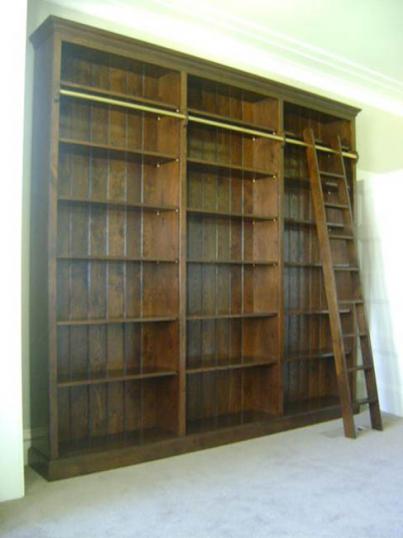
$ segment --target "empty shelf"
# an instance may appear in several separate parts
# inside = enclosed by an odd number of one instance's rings
[[[203,373],[248,368],[265,366],[269,366],[278,363],[277,359],[273,358],[257,358],[246,357],[242,358],[230,359],[222,358],[214,359],[213,357],[206,360],[200,357],[200,364],[196,366],[189,366],[187,369],[187,374],[199,374]],[[199,362],[196,359],[191,359],[195,363]]]
[[[144,369],[128,370],[125,374],[121,371],[112,371],[107,373],[103,376],[83,377],[75,376],[71,377],[67,376],[62,376],[57,383],[59,388],[87,385],[101,384],[142,379],[176,376],[177,372],[173,370],[162,370],[154,368],[142,368]]]
[[[278,216],[268,216],[251,214],[247,214],[235,212],[231,212],[214,210],[193,208],[188,208],[186,213],[198,215],[203,215],[215,217],[227,217],[235,219],[240,219],[256,221],[260,220],[263,221],[276,221]]]
[[[259,169],[238,165],[210,160],[190,158],[187,159],[188,166],[201,170],[208,171],[214,170],[216,172],[220,174],[230,174],[236,177],[241,177],[245,179],[261,179],[263,178],[274,177],[273,171]]]
[[[126,209],[130,210],[134,210],[161,211],[177,211],[180,209],[176,206],[156,205],[154,204],[140,203],[121,201],[97,199],[90,199],[80,198],[69,196],[59,196],[58,199],[59,203],[72,204],[92,205],[109,207]]]
[[[159,317],[149,317],[127,318],[98,319],[69,320],[61,320],[57,321],[57,326],[78,326],[95,325],[118,324],[141,323],[169,322],[177,321],[178,317],[166,316]]]
[[[123,154],[131,157],[132,159],[149,164],[157,165],[178,160],[177,156],[160,152],[140,149],[133,149],[114,145],[97,143],[88,141],[65,138],[60,138],[58,142],[65,147],[78,148],[89,150],[92,150],[96,152],[105,152]]]

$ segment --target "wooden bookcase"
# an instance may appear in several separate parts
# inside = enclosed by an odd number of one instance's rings
[[[48,435],[34,441],[29,462],[50,480],[138,462],[274,432],[339,416],[340,410],[306,164],[302,130],[310,125],[324,150],[321,159],[332,159],[328,144],[336,134],[342,137],[351,190],[354,186],[354,119],[357,109],[240,72],[127,38],[51,17],[31,37],[36,50],[32,184],[31,282],[31,361],[32,425],[48,427]],[[341,244],[338,277],[340,289],[352,290],[354,275],[343,270],[343,248]],[[328,178],[328,200],[332,200],[332,178]],[[353,323],[347,307],[342,323]],[[334,228],[341,227],[334,209]],[[352,337],[349,351],[354,354],[355,345]]]

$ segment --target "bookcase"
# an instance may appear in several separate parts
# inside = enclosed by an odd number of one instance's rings
[[[355,163],[354,122],[357,109],[258,77],[107,32],[51,17],[31,37],[35,48],[34,129],[32,162],[31,279],[31,412],[33,425],[46,427],[47,435],[33,441],[29,463],[50,480],[139,462],[262,435],[340,416],[340,410],[315,227],[312,212],[303,129],[313,126],[323,161],[334,158],[329,145],[334,136],[341,135],[350,187],[353,192]],[[343,270],[345,247],[341,243],[338,276],[339,289],[351,293],[353,275]],[[342,315],[347,328],[352,321],[348,307]],[[326,184],[328,200],[332,201],[332,178]],[[337,230],[341,225],[335,208],[332,225]],[[355,354],[355,338],[351,337],[349,356]]]

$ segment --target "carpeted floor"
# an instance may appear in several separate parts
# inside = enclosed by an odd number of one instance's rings
[[[306,428],[182,456],[48,484],[31,470],[27,471],[26,498],[0,505],[0,537],[20,538],[183,538],[241,538],[403,538],[403,420],[386,416],[384,433],[364,429],[356,441],[343,438],[340,420]],[[359,424],[368,424],[367,415],[360,415]]]

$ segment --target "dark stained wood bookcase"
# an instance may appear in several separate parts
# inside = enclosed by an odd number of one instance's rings
[[[47,415],[48,436],[34,440],[29,462],[50,480],[124,465],[275,432],[341,416],[308,175],[303,129],[313,127],[323,162],[334,157],[329,148],[333,136],[341,135],[350,185],[353,193],[355,161],[354,119],[357,109],[258,77],[121,36],[51,17],[31,37],[35,47],[34,130],[32,161],[31,289],[31,364],[32,422],[35,427]],[[352,290],[354,274],[343,270],[343,248],[339,251],[338,289]],[[342,227],[336,207],[332,215],[334,229]],[[342,316],[347,328],[352,322],[348,307]],[[332,202],[332,178],[326,184],[328,200]],[[352,337],[347,352],[354,354],[356,340]]]

